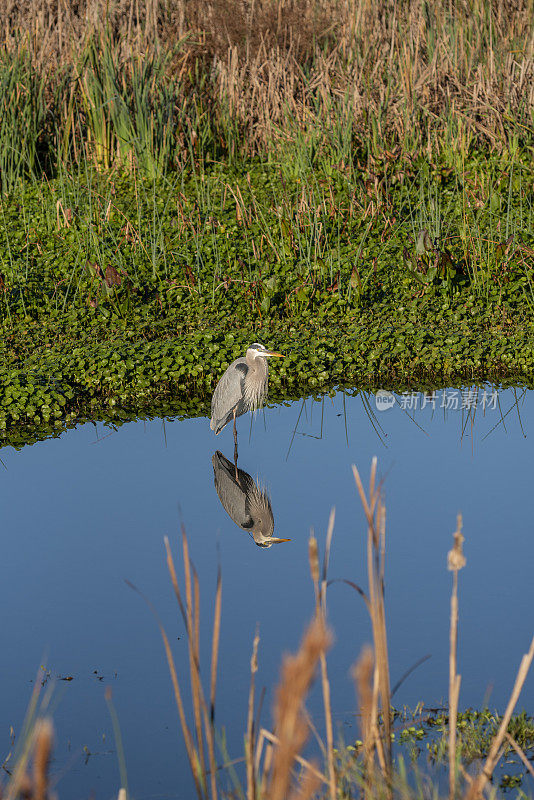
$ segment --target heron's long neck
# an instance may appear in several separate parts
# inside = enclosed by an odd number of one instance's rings
[[[261,543],[272,537],[274,530],[274,519],[270,499],[266,490],[258,485],[254,480],[247,493],[246,506],[249,514],[253,521],[252,532],[255,541]]]
[[[255,410],[262,404],[268,390],[268,366],[267,359],[260,357],[255,357],[249,361],[249,369],[245,381],[245,397],[251,409]]]
[[[262,383],[268,380],[268,362],[266,358],[261,357],[257,357],[252,360],[252,365],[251,370],[254,371]]]

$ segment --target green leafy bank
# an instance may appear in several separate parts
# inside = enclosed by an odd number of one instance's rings
[[[344,167],[317,161],[305,144],[276,163],[249,163],[238,171],[216,164],[207,172],[184,171],[155,182],[89,170],[27,185],[0,201],[0,426],[6,444],[30,440],[35,429],[53,430],[81,418],[146,412],[166,406],[183,415],[207,414],[212,387],[227,364],[256,339],[282,350],[287,357],[270,372],[272,401],[332,390],[336,386],[415,388],[487,381],[531,383],[534,360],[534,285],[533,170],[527,150],[489,157],[479,153],[445,152],[439,164],[389,155]]]

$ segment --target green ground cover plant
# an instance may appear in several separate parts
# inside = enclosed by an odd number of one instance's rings
[[[220,163],[198,173],[185,169],[157,182],[137,175],[104,175],[88,167],[85,172],[23,185],[19,192],[0,199],[0,317],[2,321],[0,427],[5,431],[87,415],[94,409],[137,407],[140,412],[170,399],[193,413],[205,413],[216,377],[254,339],[264,340],[287,355],[271,376],[272,398],[325,391],[337,386],[414,386],[420,380],[434,386],[480,380],[529,382],[534,351],[533,221],[532,166],[523,152],[514,156],[474,156],[432,164],[423,159],[399,168],[394,157],[377,160],[372,169],[356,165],[344,170],[292,160],[251,164],[245,174]]]

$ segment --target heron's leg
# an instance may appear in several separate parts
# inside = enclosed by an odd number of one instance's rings
[[[234,464],[236,472],[236,481],[237,479],[237,472],[238,450],[238,445],[236,425],[236,409],[234,409],[233,416],[233,423],[234,445]]]

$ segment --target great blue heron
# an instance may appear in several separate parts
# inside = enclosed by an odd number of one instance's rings
[[[268,367],[267,358],[272,357],[284,357],[281,353],[270,351],[263,345],[259,343],[253,343],[247,349],[245,357],[241,357],[232,362],[220,379],[213,394],[211,405],[211,418],[210,427],[217,435],[233,417],[234,440],[235,450],[234,457],[237,461],[237,441],[236,418],[248,411],[254,411],[263,404],[268,392]]]
[[[242,529],[252,534],[255,544],[266,549],[275,543],[290,541],[290,539],[273,537],[274,521],[270,500],[265,490],[261,489],[248,473],[238,468],[218,450],[212,457],[215,487],[220,500],[225,510],[233,521]]]

